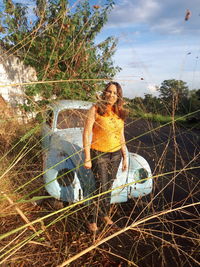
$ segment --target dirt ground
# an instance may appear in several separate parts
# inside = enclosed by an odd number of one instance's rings
[[[192,130],[170,125],[164,126],[154,123],[142,120],[137,120],[133,121],[128,119],[126,123],[125,133],[128,149],[131,152],[137,153],[144,157],[150,165],[154,176],[154,189],[151,196],[142,199],[137,203],[137,200],[132,200],[137,204],[132,217],[142,213],[146,204],[151,203],[150,207],[151,213],[172,209],[180,208],[183,206],[200,202],[200,169],[198,168],[200,164],[200,130]],[[199,221],[200,215],[199,204],[195,206],[181,209],[177,211],[166,214],[162,219],[162,223],[158,223],[157,219],[151,220],[150,224],[145,225],[146,228],[151,229],[157,239],[161,238],[173,244],[171,247],[164,243],[160,246],[156,246],[155,252],[146,257],[141,257],[145,260],[138,260],[138,266],[198,266],[198,263],[192,260],[192,257],[199,260],[198,252],[199,250],[199,244],[191,242],[192,238],[200,238],[200,232]],[[143,251],[140,255],[148,254],[152,247],[146,245],[141,246],[143,247],[136,252]],[[175,249],[176,245],[183,251],[182,256],[183,261],[180,261],[180,250]],[[190,231],[191,239],[186,237]],[[190,255],[191,257],[185,255]]]
[[[200,235],[199,220],[200,216],[199,205],[186,208],[181,207],[200,202],[200,184],[199,175],[200,171],[198,168],[200,161],[200,130],[191,130],[178,127],[164,126],[143,120],[134,120],[128,119],[126,122],[125,135],[129,152],[137,153],[145,158],[151,167],[154,178],[154,188],[152,194],[140,199],[132,199],[125,203],[113,205],[113,218],[115,225],[109,230],[105,236],[111,235],[123,228],[141,220],[145,218],[151,218],[137,227],[127,231],[120,235],[113,238],[99,247],[101,249],[107,253],[100,254],[99,250],[94,253],[92,263],[84,266],[115,266],[124,267],[128,266],[151,267],[172,267],[176,267],[198,266],[199,256],[199,245]],[[179,208],[177,211],[167,213],[157,218],[150,217],[161,212]],[[80,260],[76,260],[71,266],[78,266]],[[85,263],[89,256],[85,254]],[[97,237],[101,235],[101,230]],[[80,261],[84,261],[84,256]]]
[[[199,266],[200,258],[199,254],[200,246],[199,215],[200,189],[199,169],[200,157],[200,130],[192,130],[170,125],[164,126],[143,120],[126,120],[125,134],[128,150],[144,157],[148,162],[153,173],[154,185],[152,193],[140,199],[131,199],[126,203],[112,205],[113,219],[115,223],[112,227],[106,227],[100,223],[100,230],[95,237],[88,232],[84,218],[86,212],[84,208],[67,217],[52,224],[52,220],[57,220],[58,215],[44,219],[44,225],[50,225],[38,239],[34,239],[21,249],[16,251],[3,266],[57,266],[64,261],[103,239],[113,235],[124,228],[138,223],[137,225],[105,242],[97,248],[74,261],[69,266],[101,267],[112,266],[124,267],[128,266],[151,267],[190,267]],[[26,216],[32,221],[47,215],[56,210],[55,206],[45,200],[42,205],[34,206],[29,202],[24,209]],[[14,221],[12,216],[0,220],[0,230],[2,234],[24,223],[18,214]],[[19,238],[27,238],[32,234],[31,229],[27,229]],[[16,236],[12,236],[1,245],[6,246],[8,242]],[[38,223],[34,227],[39,230],[42,224]],[[57,209],[61,208],[60,202]]]
[[[187,196],[190,191],[194,189],[193,186],[197,186],[192,194],[193,198],[197,191],[199,197],[199,177],[200,171],[198,168],[200,161],[200,130],[193,130],[175,126],[174,128],[170,125],[164,126],[143,120],[137,120],[133,121],[129,119],[126,123],[125,132],[128,150],[131,152],[140,154],[142,156],[147,160],[151,167],[153,175],[163,174],[169,172],[175,172],[168,176],[164,175],[165,178],[160,177],[154,179],[156,192],[161,189],[159,185],[163,186],[172,178],[174,177],[173,182],[165,190],[164,198],[170,201],[170,200],[179,201]],[[172,188],[176,187],[172,195]],[[187,171],[184,169],[190,169]]]

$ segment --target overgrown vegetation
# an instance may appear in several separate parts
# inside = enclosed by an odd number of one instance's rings
[[[112,218],[115,222],[114,226],[107,226],[100,222],[100,231],[96,234],[89,233],[87,229],[87,210],[83,203],[76,203],[72,205],[56,201],[46,194],[44,188],[42,158],[43,153],[41,145],[40,125],[36,120],[24,125],[5,105],[0,112],[1,127],[0,132],[0,246],[0,265],[5,266],[137,266],[171,266],[192,267],[200,264],[199,251],[199,182],[199,130],[184,129],[177,126],[177,119],[189,114],[198,124],[199,90],[189,91],[184,81],[166,80],[159,89],[159,98],[148,94],[143,98],[127,99],[129,108],[138,116],[135,120],[127,119],[125,132],[128,150],[143,156],[149,163],[153,172],[154,188],[153,193],[143,198],[131,199],[127,203],[112,205]],[[43,105],[54,95],[58,98],[91,99],[96,89],[95,85],[101,88],[100,80],[112,78],[118,69],[113,66],[111,59],[116,43],[112,36],[99,45],[94,45],[94,38],[101,29],[112,6],[113,1],[108,1],[105,6],[90,6],[89,1],[81,1],[75,12],[65,0],[37,0],[34,18],[28,16],[28,8],[22,5],[15,4],[10,0],[4,0],[5,9],[1,16],[0,31],[2,35],[1,43],[7,49],[4,56],[15,54],[37,70],[38,78],[42,83],[27,88],[27,110],[32,108],[32,96],[38,95],[41,97],[37,104]],[[61,80],[78,79],[80,82],[61,83]],[[149,118],[165,123],[165,125],[155,125]],[[57,83],[49,82],[53,80]]]
[[[144,98],[140,97],[136,97],[132,100],[126,99],[127,102],[133,116],[147,118],[161,123],[165,123],[172,120],[173,118],[178,119],[179,122],[186,124],[199,129],[200,127],[200,89],[196,90],[189,90],[185,82],[178,80],[173,80],[165,80],[157,90],[159,92],[159,96],[157,97],[150,94],[145,94]]]
[[[127,203],[112,205],[112,217],[115,222],[114,226],[110,227],[100,223],[100,232],[95,235],[91,234],[87,231],[87,210],[82,203],[70,206],[63,206],[61,202],[56,202],[50,197],[45,195],[44,184],[42,176],[42,150],[40,146],[40,136],[37,128],[33,124],[24,128],[19,125],[20,135],[13,136],[9,143],[8,151],[1,154],[1,195],[0,199],[1,217],[1,225],[0,229],[1,247],[0,264],[12,265],[63,266],[70,264],[69,266],[149,266],[161,266],[164,261],[166,266],[176,265],[180,266],[193,266],[199,261],[198,257],[199,237],[198,230],[199,214],[198,210],[199,200],[198,158],[199,158],[197,133],[178,131],[174,132],[170,125],[166,128],[161,126],[155,130],[153,125],[147,122],[129,121],[126,126],[126,138],[129,150],[144,156],[150,164],[153,170],[154,190],[151,195],[138,199],[131,200]],[[10,127],[14,126],[11,119]],[[184,139],[183,145],[179,142]],[[31,193],[37,189],[37,193]]]
[[[27,111],[33,108],[32,97],[37,95],[41,101],[36,102],[41,106],[48,102],[50,98],[67,99],[78,99],[87,100],[92,98],[96,90],[100,90],[104,80],[113,78],[120,68],[113,65],[112,58],[116,48],[117,40],[111,36],[97,45],[94,40],[107,20],[108,15],[114,3],[113,0],[107,0],[105,5],[100,6],[96,5],[91,6],[90,1],[79,1],[71,8],[67,0],[43,0],[31,1],[35,6],[32,11],[25,5],[19,4],[15,4],[10,0],[4,0],[4,9],[0,24],[2,36],[1,41],[1,45],[7,49],[6,55],[14,54],[18,56],[24,63],[36,68],[38,81],[43,81],[40,83],[26,87],[27,103],[24,107]]]

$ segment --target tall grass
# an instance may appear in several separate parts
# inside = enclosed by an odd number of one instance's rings
[[[95,234],[89,233],[87,229],[87,218],[88,208],[92,211],[93,203],[87,208],[83,201],[66,206],[46,195],[42,174],[42,149],[41,144],[40,125],[35,122],[28,124],[20,124],[15,120],[5,120],[9,129],[15,129],[13,135],[6,140],[6,127],[1,143],[0,172],[1,176],[0,185],[0,206],[1,210],[0,231],[0,265],[11,266],[156,266],[194,266],[199,264],[199,205],[200,201],[199,194],[199,140],[196,133],[181,129],[177,126],[175,122],[170,120],[167,125],[155,125],[151,122],[138,119],[127,121],[126,127],[126,138],[129,151],[136,152],[146,158],[150,164],[153,171],[154,189],[151,195],[137,199],[131,199],[126,203],[111,205],[111,216],[115,223],[113,226],[108,226],[99,221],[100,231]],[[5,150],[5,139],[7,144]]]

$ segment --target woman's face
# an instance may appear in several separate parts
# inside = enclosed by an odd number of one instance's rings
[[[111,84],[108,88],[105,93],[105,99],[108,104],[113,105],[115,104],[118,98],[117,95],[117,87],[113,84]]]

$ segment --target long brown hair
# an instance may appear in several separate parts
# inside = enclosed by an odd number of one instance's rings
[[[115,104],[113,105],[113,109],[114,113],[118,115],[121,119],[125,120],[125,119],[127,115],[127,111],[123,108],[124,103],[123,98],[123,94],[122,89],[120,84],[116,82],[109,82],[105,87],[104,92],[103,90],[101,97],[100,95],[99,102],[98,100],[96,105],[97,109],[97,113],[102,116],[106,113],[107,109],[106,104],[107,106],[106,99],[106,93],[108,89],[111,85],[115,85],[117,89],[117,100]]]

